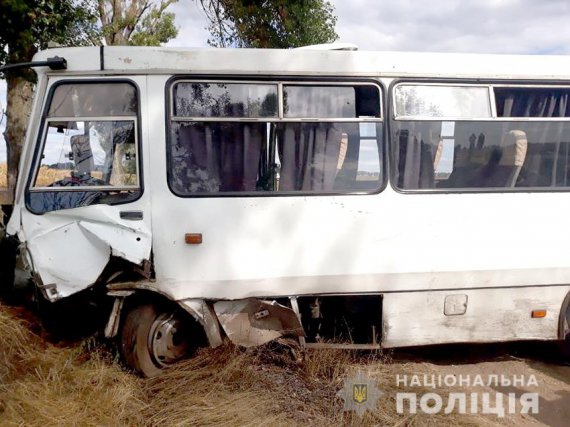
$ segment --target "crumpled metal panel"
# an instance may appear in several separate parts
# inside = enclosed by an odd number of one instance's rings
[[[148,259],[148,247],[147,243],[150,241],[149,237],[130,229],[113,224],[97,223],[84,221],[80,221],[79,226],[95,237],[106,243],[110,247],[113,256],[121,257],[135,264],[141,264],[143,260]],[[143,243],[143,239],[147,241]]]
[[[293,310],[274,301],[270,302],[256,299],[246,299],[230,301],[220,301],[213,304],[218,319],[229,339],[235,344],[247,347],[258,346],[283,336],[304,336],[304,332],[298,316]]]
[[[57,295],[49,294],[50,298],[56,299],[70,295],[83,289],[94,283],[103,270],[109,259],[111,251],[109,246],[102,240],[94,237],[81,228],[78,222],[62,226],[31,240],[27,243],[28,249],[32,257],[34,269],[40,277],[43,285],[56,285]]]
[[[112,255],[123,258],[137,265],[150,258],[151,244],[151,232],[142,221],[135,223],[121,220],[116,208],[101,205],[49,213],[41,216],[34,216],[31,222],[27,216],[18,235],[27,248],[33,269],[39,276],[43,285],[50,288],[49,298],[53,300],[69,296],[94,284],[101,274]]]

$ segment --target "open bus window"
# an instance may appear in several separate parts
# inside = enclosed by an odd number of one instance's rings
[[[136,95],[134,87],[126,83],[101,83],[77,84],[59,84],[54,88],[41,142],[41,147],[31,179],[31,186],[26,195],[29,210],[39,214],[55,210],[73,208],[95,204],[115,204],[135,200],[141,193],[136,128]],[[75,116],[101,116],[85,118]]]
[[[570,117],[570,88],[548,87],[495,87],[494,91],[496,103],[497,117],[534,117],[553,118]]]
[[[382,134],[379,89],[372,85],[283,85],[283,99],[277,98],[277,84],[230,83],[223,84],[179,82],[174,85],[169,147],[169,184],[172,191],[179,196],[210,195],[221,193],[325,193],[368,192],[379,189],[382,179]]]

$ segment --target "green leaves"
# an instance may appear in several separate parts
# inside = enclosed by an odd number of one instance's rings
[[[174,13],[166,12],[161,13],[157,10],[153,10],[144,17],[141,23],[137,27],[128,44],[142,46],[158,46],[163,43],[167,42],[171,39],[177,37],[178,31],[174,24],[175,17]]]
[[[335,28],[337,18],[334,14],[334,8],[328,1],[322,0],[199,0],[210,21],[209,30],[212,36],[208,43],[213,46],[220,47],[285,48],[298,47],[312,44],[329,43],[338,39]]]
[[[0,4],[0,64],[30,61],[34,53],[41,49],[47,48],[49,41],[64,45],[79,45],[92,44],[92,39],[97,33],[95,9],[90,1],[85,1],[83,7],[77,7],[75,0],[3,0]]]
[[[167,8],[178,0],[97,0],[98,9],[101,26],[101,30],[107,45],[138,45],[157,46],[177,36],[178,31],[174,23],[174,13],[166,12]]]

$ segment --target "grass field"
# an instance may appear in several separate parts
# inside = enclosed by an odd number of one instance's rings
[[[46,186],[69,175],[70,177],[70,170],[63,170],[51,169],[45,166],[42,166],[39,171],[37,186]],[[7,187],[7,165],[4,163],[0,163],[0,188]]]
[[[46,166],[41,166],[39,170],[36,186],[47,186],[66,177],[72,176],[70,170],[62,170],[50,168]],[[110,181],[112,185],[122,186],[127,185],[137,185],[137,175],[135,174],[121,173],[123,174],[117,174],[119,182]],[[7,186],[7,165],[4,163],[0,163],[0,189]],[[93,171],[90,175],[94,178],[101,179],[103,174],[101,171]]]
[[[430,363],[397,359],[378,352],[359,352],[327,350],[309,351],[302,360],[296,360],[287,348],[274,344],[246,351],[228,343],[217,349],[203,349],[196,356],[152,379],[142,379],[128,372],[120,363],[113,348],[94,338],[81,341],[55,342],[40,326],[34,315],[24,309],[9,307],[0,303],[0,426],[214,426],[309,425],[320,426],[341,425],[447,426],[466,425],[567,425],[570,405],[570,368],[527,362],[521,359],[493,360],[482,363],[462,362],[461,356],[455,356],[459,362]],[[451,372],[477,374],[482,372],[524,375],[531,371],[538,376],[541,387],[541,423],[534,418],[518,415],[499,418],[493,415],[464,414],[440,412],[436,415],[397,413],[395,399],[397,392],[434,393],[433,389],[397,387],[395,379],[399,375],[449,374]],[[343,412],[343,402],[337,395],[345,380],[360,371],[366,372],[384,393],[375,411],[358,418],[356,414]],[[457,389],[443,388],[436,390],[443,398]],[[0,188],[5,182],[5,165],[0,164]]]
[[[55,425],[83,426],[118,425],[144,426],[293,425],[432,425],[443,426],[492,424],[478,415],[441,414],[437,415],[396,414],[393,392],[395,375],[409,373],[418,368],[417,364],[394,362],[377,353],[359,353],[329,350],[311,351],[300,364],[283,348],[267,346],[247,352],[228,344],[216,349],[204,349],[195,357],[155,378],[142,379],[125,371],[117,361],[114,353],[92,339],[76,343],[56,345],[45,340],[35,321],[25,320],[15,309],[0,305],[0,425],[50,426]],[[379,386],[388,396],[382,399],[375,412],[365,414],[362,419],[352,413],[343,413],[343,401],[336,396],[345,378],[359,370],[364,370],[377,381]]]

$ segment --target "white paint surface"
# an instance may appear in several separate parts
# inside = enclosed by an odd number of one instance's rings
[[[383,347],[395,347],[441,343],[488,342],[526,340],[558,340],[559,315],[563,299],[570,290],[570,286],[560,287],[501,289],[467,290],[468,302],[466,313],[460,316],[443,316],[444,300],[449,291],[384,294],[383,310],[384,328]],[[547,316],[543,318],[531,318],[531,310],[547,310]]]
[[[322,75],[376,75],[395,76],[416,75],[453,77],[458,76],[542,78],[567,78],[570,74],[570,57],[549,55],[518,55],[472,54],[348,51],[340,51],[236,49],[139,47],[105,46],[104,63],[105,71],[119,73],[172,73],[239,74],[262,75],[275,73],[281,75],[309,74]],[[55,55],[65,57],[68,62],[68,71],[52,72],[59,75],[86,71],[92,74],[100,71],[100,52],[98,47],[50,49],[39,53],[34,57],[34,61],[41,61]],[[47,69],[37,68],[40,73]]]
[[[26,246],[33,265],[44,285],[55,285],[57,290],[57,298],[67,297],[94,284],[109,261],[111,254],[137,264],[150,257],[151,243],[151,234],[144,222],[137,222],[120,220],[117,208],[101,205],[52,212],[39,216],[26,211],[22,213],[22,227],[20,239]]]
[[[180,198],[171,193],[167,185],[165,109],[165,85],[171,74],[161,74],[164,70],[203,73],[215,68],[216,73],[259,74],[283,73],[315,75],[426,75],[505,77],[524,74],[527,78],[570,77],[570,57],[505,57],[501,56],[382,54],[355,52],[170,50],[117,48],[106,49],[106,74],[132,73],[150,69],[153,75],[132,77],[140,89],[145,193],[139,201],[124,205],[87,207],[37,216],[28,212],[24,205],[25,179],[18,183],[16,212],[9,225],[26,243],[44,284],[55,284],[63,297],[91,285],[103,269],[111,252],[133,262],[149,258],[152,238],[157,289],[177,300],[195,298],[223,299],[325,293],[385,293],[384,312],[387,345],[393,346],[450,341],[468,341],[555,337],[557,315],[568,287],[570,279],[570,259],[567,252],[570,230],[566,225],[570,204],[569,193],[400,194],[389,187],[377,195],[220,198]],[[83,77],[97,73],[100,60],[93,49],[83,48],[54,52],[69,58],[70,72],[56,74]],[[449,317],[443,315],[445,296],[459,292],[469,295],[466,315]],[[29,169],[40,109],[36,109],[21,169],[25,174]],[[120,221],[119,210],[143,210],[144,222]],[[531,321],[526,317],[532,307],[549,309],[549,318]],[[203,233],[203,244],[185,245],[185,233]],[[538,285],[544,288],[519,288]]]

